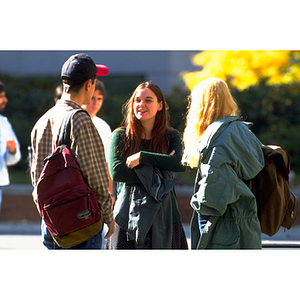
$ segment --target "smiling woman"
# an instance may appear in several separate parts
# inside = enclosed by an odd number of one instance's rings
[[[123,112],[124,116],[123,125],[126,129],[126,137],[125,146],[127,154],[133,154],[138,151],[141,143],[142,139],[146,139],[146,132],[151,135],[150,142],[151,150],[155,152],[160,152],[165,154],[169,153],[166,139],[164,139],[165,134],[169,131],[175,131],[175,129],[168,127],[169,120],[169,116],[167,108],[167,104],[164,96],[161,90],[157,85],[150,81],[146,81],[138,86],[133,93],[130,99],[124,104],[123,108]],[[144,126],[142,122],[136,117],[134,108],[134,104],[136,97],[140,91],[145,89],[152,92],[149,96],[157,100],[158,103],[161,103],[161,109],[157,109],[155,113],[154,123],[149,125],[146,121],[147,126]]]
[[[175,182],[172,179],[172,172],[181,172],[186,170],[181,164],[182,150],[181,136],[178,131],[168,126],[168,120],[167,105],[161,89],[155,84],[151,82],[144,82],[137,87],[123,108],[124,116],[123,127],[116,129],[113,133],[111,139],[109,161],[109,168],[112,179],[118,183],[117,199],[114,209],[115,223],[115,233],[107,242],[107,249],[188,249],[187,243],[181,220],[181,216],[178,208],[173,186]],[[170,189],[163,192],[163,201],[155,199],[144,192],[155,178],[156,171],[161,175],[160,180],[169,184]],[[135,196],[127,198],[127,190],[133,188]],[[139,192],[139,199],[135,198]],[[153,211],[157,212],[153,217]],[[146,182],[142,179],[147,178]]]
[[[155,94],[148,88],[142,88],[137,91],[133,104],[134,113],[137,119],[140,120],[145,130],[145,134],[144,138],[147,139],[151,139],[152,130],[153,128],[155,119],[157,112],[162,110],[162,105],[163,107],[162,101],[158,102],[158,100]]]

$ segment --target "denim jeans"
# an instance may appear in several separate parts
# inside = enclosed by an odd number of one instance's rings
[[[203,231],[205,226],[207,223],[210,217],[211,216],[201,215],[199,212],[198,215],[198,222],[200,233],[202,234]]]
[[[86,249],[92,249],[90,250],[97,249],[101,249],[102,243],[102,230],[85,242],[67,249],[65,248],[60,247],[56,244],[46,226],[45,222],[42,220],[41,226],[41,230],[43,239],[43,243],[45,247],[49,250],[65,250]]]

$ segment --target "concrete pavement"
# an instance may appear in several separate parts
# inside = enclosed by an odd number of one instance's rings
[[[42,243],[41,235],[40,222],[0,222],[0,250],[46,250]]]
[[[40,224],[39,222],[0,222],[0,250],[47,250],[42,244]],[[264,247],[269,248],[292,248],[296,247],[296,248],[300,249],[300,226],[298,225],[293,227],[289,230],[284,231],[282,228],[272,237],[262,234],[262,238]],[[190,244],[190,237],[189,224],[184,224],[184,228],[188,241],[189,246]]]
[[[39,217],[35,206],[33,205],[31,196],[32,186],[28,185],[10,185],[3,188],[3,193],[6,194],[6,197],[11,196],[7,201],[2,203],[2,219],[0,222],[0,249],[17,249],[21,250],[25,249],[36,250],[45,249],[42,243],[40,235],[41,234]],[[284,232],[281,228],[278,233],[272,237],[262,234],[263,245],[269,246],[277,242],[294,243],[300,250],[300,211],[295,221],[295,225],[291,229]],[[184,227],[189,244],[190,242],[190,234],[189,230],[190,210],[189,201],[183,198],[184,195],[192,193],[191,187],[182,187],[177,190],[177,194],[185,201],[181,201],[181,212],[184,222],[185,222]],[[8,213],[16,212],[15,207],[17,203],[19,205],[19,216],[12,216]],[[299,198],[300,196],[300,188],[294,188],[292,189]],[[16,203],[16,193],[20,198],[20,202]],[[29,197],[28,201],[23,200],[26,195]],[[38,216],[38,218],[29,218],[31,215]],[[8,220],[25,220],[23,221],[10,221]],[[182,202],[188,207],[182,206]],[[8,215],[4,218],[5,212]],[[21,204],[23,205],[27,204],[27,206],[20,206]]]

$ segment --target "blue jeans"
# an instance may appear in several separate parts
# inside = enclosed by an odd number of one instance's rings
[[[56,244],[46,226],[45,222],[42,219],[41,228],[44,246],[49,250],[65,250],[86,249],[92,249],[90,250],[97,249],[101,249],[102,243],[102,230],[85,242],[67,249],[65,248],[60,247]]]
[[[202,234],[203,231],[205,226],[207,223],[210,217],[211,216],[201,215],[199,212],[198,215],[198,222],[200,233]]]

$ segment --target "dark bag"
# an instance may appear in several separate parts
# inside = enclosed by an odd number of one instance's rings
[[[290,190],[289,183],[290,161],[290,157],[287,151],[278,146],[268,145],[262,145],[262,149],[264,154],[265,164],[264,168],[250,181],[250,186],[253,193],[256,197],[258,212],[258,216],[260,221],[262,233],[272,236],[278,232],[280,226],[287,229],[291,228],[295,220],[299,204],[299,200],[295,194]]]
[[[64,248],[69,248],[79,244],[89,239],[101,230],[103,223],[102,216],[98,202],[93,191],[86,182],[79,167],[70,150],[70,136],[71,120],[76,113],[80,111],[87,112],[79,109],[68,112],[63,121],[60,131],[58,146],[52,154],[45,158],[43,169],[37,184],[37,202],[40,213],[50,233],[57,244]]]

